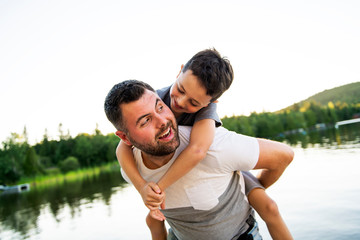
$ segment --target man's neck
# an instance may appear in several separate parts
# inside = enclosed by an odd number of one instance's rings
[[[161,167],[168,163],[174,155],[174,153],[168,154],[170,155],[160,156],[155,156],[147,154],[143,152],[142,151],[142,156],[143,162],[146,167],[150,169],[156,169]]]

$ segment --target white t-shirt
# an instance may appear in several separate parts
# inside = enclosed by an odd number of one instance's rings
[[[234,171],[247,171],[253,169],[258,160],[259,154],[259,145],[257,139],[230,131],[222,127],[216,128],[214,140],[205,158],[188,173],[166,189],[166,199],[165,203],[167,209],[185,207],[192,207],[199,210],[208,210],[217,205],[219,196],[222,195],[228,186],[233,175]],[[192,128],[185,126],[179,126],[180,145],[173,157],[167,164],[157,169],[149,169],[143,163],[140,149],[134,148],[133,152],[139,172],[146,181],[158,182],[184,148],[188,145]],[[122,171],[124,179],[130,182],[126,174]]]

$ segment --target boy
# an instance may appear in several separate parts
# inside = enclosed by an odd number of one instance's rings
[[[210,49],[199,52],[195,55],[183,66],[182,66],[176,81],[172,86],[158,90],[158,95],[173,112],[179,125],[184,125],[193,126],[191,133],[189,144],[178,157],[174,163],[160,180],[157,184],[152,183],[148,183],[142,178],[137,170],[131,149],[127,145],[120,143],[117,149],[117,157],[122,168],[141,195],[145,204],[151,211],[147,218],[147,223],[151,231],[152,239],[166,239],[166,230],[160,221],[164,221],[164,217],[158,209],[159,205],[164,199],[164,190],[192,169],[198,163],[204,158],[214,138],[215,127],[221,126],[221,122],[216,112],[216,107],[215,102],[230,86],[233,80],[233,70],[228,60],[221,57],[219,53],[214,49]],[[259,184],[255,183],[254,185],[256,189],[250,192],[248,196],[250,204],[254,203],[254,208],[265,221],[267,224],[271,235],[284,237],[281,239],[291,239],[291,236],[276,207],[276,204],[268,197],[263,189],[259,188]],[[245,173],[246,186],[250,186],[252,182],[248,175]]]

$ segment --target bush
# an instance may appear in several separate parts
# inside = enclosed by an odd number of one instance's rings
[[[52,167],[53,163],[52,165],[52,161],[50,157],[46,156],[39,156],[40,165],[44,167],[44,168],[48,168]]]
[[[51,167],[53,168],[49,168],[45,169],[46,176],[47,175],[56,175],[61,173],[60,169],[56,167]]]
[[[59,167],[62,172],[65,173],[71,171],[76,170],[78,169],[80,165],[78,159],[75,157],[69,156],[71,157],[68,157],[64,160],[59,163]]]

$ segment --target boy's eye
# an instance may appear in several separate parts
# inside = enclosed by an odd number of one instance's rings
[[[184,94],[184,90],[183,92],[178,86],[177,88],[179,93]]]
[[[191,102],[190,104],[194,107],[198,107],[198,104]]]

